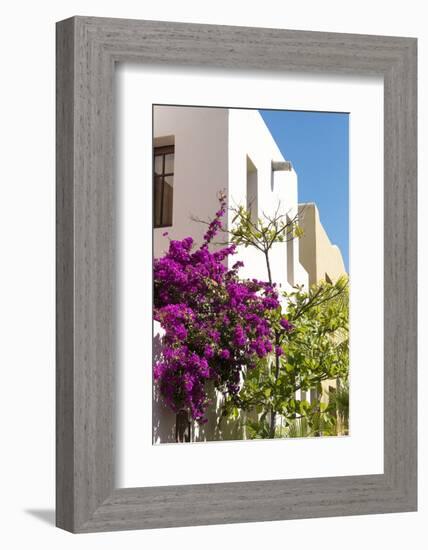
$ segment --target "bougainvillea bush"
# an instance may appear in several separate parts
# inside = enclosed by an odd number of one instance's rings
[[[241,374],[274,351],[275,335],[279,314],[284,332],[290,328],[285,318],[280,315],[281,310],[275,285],[256,280],[241,280],[238,271],[244,265],[238,261],[229,269],[227,260],[237,252],[234,244],[211,250],[214,237],[222,230],[222,219],[226,211],[226,196],[220,195],[220,206],[208,228],[202,245],[197,248],[191,236],[180,240],[170,240],[168,252],[162,257],[154,261],[154,319],[158,321],[164,330],[161,358],[154,364],[154,378],[165,401],[174,412],[186,411],[192,419],[205,422],[205,414],[209,403],[206,390],[207,382],[213,382],[216,388],[229,397],[237,394],[240,389]]]

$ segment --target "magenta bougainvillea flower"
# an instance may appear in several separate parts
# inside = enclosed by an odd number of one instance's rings
[[[276,288],[263,281],[240,279],[238,273],[243,264],[237,261],[230,270],[225,260],[237,252],[234,244],[212,251],[208,248],[216,235],[223,229],[221,221],[226,211],[226,198],[223,194],[220,198],[220,207],[205,233],[203,245],[195,249],[192,237],[170,241],[168,253],[154,261],[154,319],[159,321],[164,331],[161,359],[154,364],[154,378],[166,403],[175,413],[185,409],[193,419],[204,423],[206,410],[209,403],[206,392],[206,383],[211,380],[217,389],[235,396],[239,392],[242,369],[253,367],[257,360],[272,352],[274,334],[269,313],[280,307]],[[283,317],[280,322],[284,330],[290,330],[292,325]]]

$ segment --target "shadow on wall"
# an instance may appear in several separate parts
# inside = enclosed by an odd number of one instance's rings
[[[152,396],[152,440],[153,444],[162,443],[173,443],[176,441],[175,436],[175,426],[176,416],[165,404],[160,393],[157,385],[153,383]],[[159,360],[161,356],[161,351],[162,347],[161,342],[161,336],[157,333],[153,339],[153,364]]]
[[[208,421],[204,424],[193,423],[192,429],[193,435],[193,441],[197,442],[208,441],[216,441],[241,440],[245,438],[245,429],[243,416],[241,412],[237,419],[230,419],[221,416],[222,411],[223,399],[222,394],[215,389],[212,383],[207,388],[207,395],[211,403],[208,408],[206,414]]]
[[[207,394],[211,403],[208,408],[207,413],[208,422],[203,424],[193,421],[191,426],[192,442],[214,441],[241,440],[245,438],[245,420],[242,413],[235,419],[231,420],[221,416],[223,399],[222,394],[215,389],[213,383],[207,387]],[[157,385],[153,384],[152,399],[152,440],[153,444],[165,443],[176,443],[175,435],[176,415],[166,406],[160,393]],[[156,362],[161,356],[161,351],[162,347],[160,334],[156,334],[153,339],[153,361]]]

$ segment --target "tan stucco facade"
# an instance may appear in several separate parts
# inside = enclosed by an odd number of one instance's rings
[[[322,280],[335,283],[339,277],[346,274],[346,270],[340,250],[336,245],[332,244],[324,228],[321,223],[318,208],[314,203],[299,204],[299,225],[303,231],[303,235],[299,240],[299,261],[308,273],[310,286]]]
[[[340,249],[336,245],[332,244],[324,228],[321,223],[318,208],[314,203],[306,203],[298,205],[299,219],[299,226],[303,231],[303,235],[299,240],[299,261],[308,273],[309,277],[309,286],[322,281],[334,283],[342,276],[347,274]],[[320,401],[324,403],[328,403],[331,392],[337,390],[337,381],[332,379],[322,382],[322,393]]]

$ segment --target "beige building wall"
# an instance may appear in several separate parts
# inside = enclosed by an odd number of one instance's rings
[[[303,230],[303,235],[299,240],[299,256],[300,262],[309,274],[309,284],[312,285],[322,280],[335,283],[339,277],[346,274],[346,271],[341,252],[339,248],[331,242],[324,228],[321,223],[318,208],[314,203],[299,204],[299,225]]]
[[[299,240],[299,261],[308,273],[310,286],[321,281],[325,281],[334,283],[342,276],[347,274],[340,249],[336,245],[332,244],[324,228],[321,223],[318,209],[315,203],[304,203],[298,205],[299,219],[299,225],[303,231],[303,235]],[[322,389],[321,402],[328,403],[330,392],[337,389],[337,380],[327,380],[322,383]],[[313,394],[310,400],[317,397]]]

